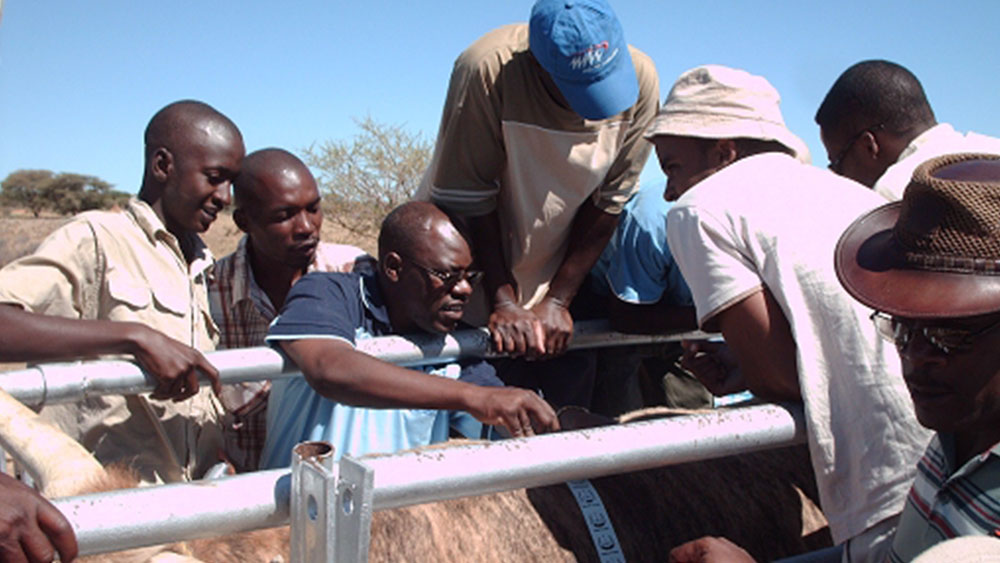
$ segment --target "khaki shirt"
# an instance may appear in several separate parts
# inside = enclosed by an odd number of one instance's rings
[[[415,198],[432,202],[458,215],[474,217],[497,211],[505,260],[517,282],[519,304],[529,308],[542,299],[565,256],[575,215],[588,200],[607,213],[618,214],[638,188],[638,178],[653,146],[642,137],[658,110],[659,84],[655,67],[647,55],[630,46],[629,50],[639,83],[639,96],[634,106],[604,120],[586,120],[562,105],[555,84],[530,53],[527,24],[511,24],[487,33],[459,56],[453,70],[432,161],[421,182]],[[466,311],[466,322],[486,322],[478,302],[479,291]],[[495,249],[475,249],[481,253]]]
[[[167,230],[148,204],[133,198],[124,211],[96,211],[80,214],[43,241],[34,254],[21,258],[0,270],[0,303],[13,304],[36,313],[73,318],[140,322],[201,351],[213,351],[219,335],[209,313],[206,284],[213,260],[205,244],[194,234],[196,259],[188,266],[177,239]],[[207,386],[197,396],[180,403],[150,399],[148,395],[104,396],[72,404],[45,406],[41,414],[83,444],[104,464],[123,460],[131,465],[145,482],[171,482],[196,478],[216,462],[221,444],[220,405]]]

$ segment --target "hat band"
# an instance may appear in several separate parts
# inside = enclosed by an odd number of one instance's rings
[[[967,274],[992,275],[1000,275],[1000,259],[973,258],[969,257],[933,255],[907,251],[903,255],[907,264],[915,269],[931,271],[938,271]]]

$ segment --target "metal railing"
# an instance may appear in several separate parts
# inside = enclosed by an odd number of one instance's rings
[[[433,449],[433,453],[410,452],[358,460],[346,455],[335,465],[328,456],[298,456],[295,468],[264,471],[223,478],[58,499],[53,503],[69,518],[77,534],[81,554],[95,554],[279,526],[292,522],[296,561],[364,561],[367,557],[370,518],[373,511],[453,498],[558,483],[801,443],[806,435],[800,407],[765,405],[668,419],[480,444]],[[104,361],[42,365],[0,374],[0,387],[28,405],[63,403],[92,396],[152,391],[154,380],[131,361]],[[447,336],[381,337],[358,342],[359,349],[384,360],[406,366],[434,364],[466,357],[490,357],[490,343],[486,330],[458,331]],[[292,377],[302,375],[283,354],[268,348],[217,351],[207,355],[225,383]],[[604,320],[577,323],[570,349],[641,344],[712,337],[700,331],[649,336],[609,332]],[[324,508],[317,519],[317,502]]]
[[[356,499],[357,514],[441,500],[558,483],[803,443],[806,429],[799,406],[761,405],[687,416],[479,444],[437,448],[428,452],[409,452],[357,460],[347,456],[341,457],[339,474],[331,475],[338,495],[329,506],[342,506],[345,490],[355,499],[371,498],[368,508]],[[292,470],[282,468],[212,480],[72,497],[53,501],[74,525],[82,554],[92,554],[278,526],[288,523],[291,515]],[[318,537],[336,539],[321,544],[359,546],[353,553],[342,554],[338,561],[365,561],[367,543],[348,533],[334,529],[328,520],[306,518],[302,523],[323,528]],[[370,489],[366,493],[357,466],[374,476]],[[305,561],[326,560],[306,554]],[[344,465],[354,469],[345,478]]]
[[[0,388],[29,406],[70,402],[89,397],[113,394],[129,394],[153,391],[156,381],[134,362],[121,360],[42,364],[24,369],[0,373]],[[385,361],[409,367],[447,362],[469,357],[493,357],[487,329],[465,329],[446,335],[384,336],[357,341],[357,349]],[[300,376],[300,370],[281,353],[266,347],[214,351],[205,355],[218,370],[222,384]],[[707,338],[713,335],[697,331],[652,335],[624,334],[610,331],[606,321],[584,321],[576,324],[569,349],[583,349]]]

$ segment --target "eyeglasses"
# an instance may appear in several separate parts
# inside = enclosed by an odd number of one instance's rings
[[[840,152],[832,159],[828,165],[829,170],[840,175],[840,168],[845,158],[853,145],[866,133],[873,133],[884,128],[884,124],[876,124],[878,125],[863,129],[851,137]]]
[[[480,270],[461,269],[453,271],[444,271],[428,267],[421,264],[406,256],[400,256],[428,275],[441,281],[444,286],[451,287],[464,280],[474,287],[484,278],[484,272]]]
[[[1000,319],[977,330],[972,330],[950,327],[925,325],[917,328],[915,322],[905,320],[876,311],[870,317],[874,324],[879,335],[886,340],[895,344],[898,349],[904,349],[912,339],[916,331],[920,330],[924,338],[939,350],[945,354],[968,351],[972,348],[975,340],[985,335],[1000,326]]]

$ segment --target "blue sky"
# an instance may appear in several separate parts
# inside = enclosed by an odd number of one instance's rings
[[[452,62],[465,46],[495,26],[528,19],[531,0],[427,0],[416,2],[309,0],[284,2],[182,0],[158,3],[129,0],[4,0],[0,37],[0,178],[19,168],[39,168],[96,175],[131,193],[137,191],[142,169],[141,133],[151,115],[165,104],[184,97],[204,100],[232,118],[242,129],[248,150],[277,145],[295,151],[328,139],[348,139],[357,132],[353,119],[368,116],[434,138]],[[922,81],[940,122],[1000,137],[1000,32],[1000,2],[856,1],[701,1],[613,0],[629,42],[652,56],[660,75],[662,100],[681,71],[709,62],[739,67],[768,78],[781,94],[786,123],[810,145],[816,165],[827,164],[812,115],[828,88],[844,69],[862,59],[883,58],[908,66]],[[665,181],[651,158],[641,181],[661,183]]]

